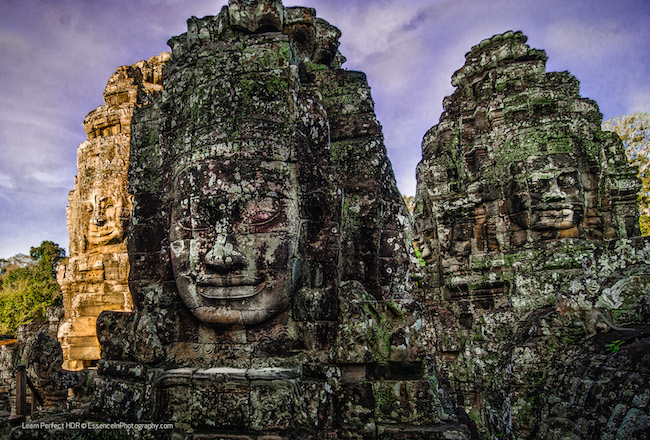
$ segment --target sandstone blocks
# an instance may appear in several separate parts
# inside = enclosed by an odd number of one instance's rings
[[[70,192],[67,212],[70,237],[70,257],[66,265],[59,268],[58,279],[64,294],[65,317],[58,334],[64,350],[64,368],[76,369],[91,365],[100,355],[95,326],[97,316],[104,310],[131,310],[132,301],[128,286],[129,268],[125,240],[131,216],[132,198],[128,189],[127,171],[129,164],[131,120],[135,107],[142,104],[147,95],[162,91],[162,68],[170,55],[164,53],[133,65],[120,67],[110,78],[104,92],[104,105],[89,113],[83,122],[88,139],[78,147],[78,174],[75,179],[75,188]]]

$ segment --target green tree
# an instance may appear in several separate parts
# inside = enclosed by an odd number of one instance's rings
[[[65,257],[65,251],[56,244],[50,241],[43,241],[40,246],[30,248],[31,260],[27,260],[22,256],[17,256],[3,261],[3,272],[0,288],[0,334],[15,334],[19,325],[45,318],[46,311],[48,307],[61,299],[61,292],[55,278],[55,272],[58,261]],[[16,261],[20,262],[17,264],[10,264]]]
[[[612,131],[616,132],[623,142],[628,161],[639,169],[638,177],[641,179],[642,187],[638,195],[640,214],[640,227],[643,236],[650,236],[650,113],[644,112],[638,112],[627,115],[619,116],[608,120],[603,123],[603,130]]]
[[[56,267],[59,261],[65,257],[65,250],[55,243],[51,241],[43,241],[39,247],[30,247],[30,257],[38,262],[39,272],[45,275],[45,274],[49,273],[53,279],[56,275]]]

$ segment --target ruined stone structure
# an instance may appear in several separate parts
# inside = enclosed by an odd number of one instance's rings
[[[58,334],[64,353],[64,368],[79,369],[90,365],[101,357],[95,329],[97,316],[104,310],[132,310],[132,301],[128,286],[128,261],[125,240],[132,207],[132,197],[129,193],[127,179],[131,130],[131,120],[134,108],[149,94],[162,88],[162,69],[170,54],[165,53],[129,66],[119,67],[109,80],[103,94],[105,104],[89,113],[84,120],[84,126],[88,139],[78,147],[78,171],[74,189],[70,193],[67,214],[70,237],[70,257],[67,264],[59,267],[57,278],[63,292],[66,315]]]
[[[188,19],[188,32],[168,41],[173,51],[165,70],[164,90],[134,112],[129,179],[134,209],[127,242],[135,310],[130,313],[102,312],[97,323],[102,352],[94,413],[113,420],[173,422],[177,438],[243,439],[396,438],[470,438],[469,420],[457,413],[437,377],[429,351],[435,333],[425,318],[408,280],[410,231],[406,209],[397,188],[364,74],[339,69],[344,59],[337,49],[340,32],[307,8],[286,8],[278,1],[231,1],[218,16]]]
[[[650,294],[650,243],[638,237],[638,213],[635,196],[639,184],[615,133],[600,131],[602,117],[595,102],[580,97],[578,81],[567,72],[545,72],[546,53],[529,48],[522,32],[507,32],[479,43],[466,56],[466,64],[451,77],[456,92],[445,99],[441,121],[423,137],[423,158],[417,169],[418,185],[415,211],[416,241],[424,261],[426,298],[436,329],[444,332],[435,349],[443,374],[451,380],[460,401],[487,434],[504,438],[603,438],[604,433],[641,432],[637,420],[648,420],[648,409],[639,399],[648,390],[634,384],[648,381],[648,356],[637,356],[650,341],[647,327],[637,323],[650,318],[643,310]],[[614,340],[637,345],[605,362],[607,345]],[[634,329],[618,330],[617,322],[636,321]],[[601,387],[597,393],[591,387],[595,382]],[[635,361],[647,367],[632,368]],[[618,418],[609,418],[616,408]],[[607,382],[620,384],[608,389]]]
[[[577,238],[596,240],[638,236],[638,210],[635,197],[638,181],[623,152],[621,142],[615,134],[599,129],[602,117],[595,102],[579,97],[579,82],[567,72],[545,72],[546,53],[528,48],[523,34],[510,32],[484,41],[467,54],[467,62],[451,79],[457,90],[445,102],[440,122],[425,135],[422,161],[418,167],[418,215],[420,219],[421,243],[424,256],[440,254],[440,272],[444,279],[455,279],[448,287],[460,293],[481,281],[471,279],[472,266],[482,255],[531,248],[537,244],[563,238]],[[502,289],[498,282],[486,280],[483,294],[494,293]]]
[[[531,49],[520,32],[507,32],[483,41],[466,55],[466,63],[451,79],[457,90],[445,100],[441,121],[425,135],[412,232],[388,159],[364,73],[342,70],[338,31],[309,8],[285,8],[279,0],[231,0],[218,16],[188,19],[188,32],[169,40],[173,53],[118,70],[105,94],[107,104],[89,115],[85,123],[90,139],[80,147],[79,177],[70,198],[71,260],[59,275],[66,298],[66,335],[109,292],[126,292],[126,267],[134,310],[102,312],[96,322],[101,354],[97,371],[70,379],[42,355],[60,361],[57,346],[42,336],[30,354],[35,376],[58,405],[67,379],[82,401],[97,386],[90,409],[53,417],[63,420],[172,423],[173,428],[154,431],[112,430],[110,438],[256,440],[307,439],[648,439],[650,419],[650,241],[638,237],[637,178],[627,164],[619,138],[602,130],[598,105],[580,96],[578,81],[567,72],[546,73],[544,51]],[[11,438],[67,438],[59,431],[14,430]],[[0,361],[9,362],[15,357],[3,348]],[[108,296],[116,307],[126,296]],[[78,333],[79,347],[91,347]]]
[[[60,411],[66,407],[66,401],[69,387],[74,386],[75,372],[63,371],[61,367],[63,361],[61,348],[56,336],[60,319],[63,315],[63,307],[50,307],[46,314],[47,320],[20,325],[15,339],[0,341],[0,402],[0,411],[16,414],[16,368],[20,365],[25,366],[27,373],[43,401],[38,410],[49,411]]]

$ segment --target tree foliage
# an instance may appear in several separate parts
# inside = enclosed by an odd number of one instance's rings
[[[650,235],[650,113],[644,112],[638,112],[627,115],[619,116],[608,120],[603,123],[603,130],[612,131],[616,132],[623,142],[628,161],[639,169],[639,178],[641,179],[642,187],[638,195],[640,211],[640,224],[642,235],[646,236]]]
[[[30,259],[20,254],[5,260],[0,261],[0,282],[0,334],[15,334],[19,325],[45,318],[46,311],[49,306],[60,300],[61,292],[55,278],[55,272],[58,261],[65,257],[65,250],[51,241],[43,241],[40,246],[30,248]]]

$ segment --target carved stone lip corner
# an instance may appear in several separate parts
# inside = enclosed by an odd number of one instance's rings
[[[116,230],[115,225],[111,225],[103,227],[93,227],[92,225],[88,227],[87,239],[92,243],[98,243],[110,240],[119,236],[121,234]]]

